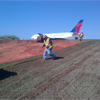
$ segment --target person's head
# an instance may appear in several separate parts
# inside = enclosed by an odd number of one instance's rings
[[[47,38],[47,36],[45,35],[43,35],[43,39],[46,40]]]

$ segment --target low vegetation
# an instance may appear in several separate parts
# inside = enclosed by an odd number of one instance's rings
[[[10,39],[17,40],[21,39],[19,37],[12,35],[6,35],[4,36],[0,36],[0,39],[9,38]]]

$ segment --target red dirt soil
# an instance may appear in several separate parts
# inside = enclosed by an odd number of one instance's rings
[[[43,54],[43,52],[45,48],[46,47],[42,48],[41,48],[43,44],[44,43],[38,43],[34,40],[17,40],[5,39],[1,39],[0,42],[0,63],[8,62],[18,60],[29,57],[38,55]],[[52,41],[54,46],[53,49],[53,51],[58,49],[65,48],[69,46],[70,46],[81,43],[79,40],[54,40]],[[84,42],[86,41],[81,41]]]

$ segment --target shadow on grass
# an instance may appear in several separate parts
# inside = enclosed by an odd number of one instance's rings
[[[54,60],[64,59],[64,57],[56,57]],[[47,58],[47,60],[54,59],[52,58]]]
[[[11,76],[13,76],[17,75],[17,73],[8,71],[3,69],[0,69],[0,80],[3,80]]]

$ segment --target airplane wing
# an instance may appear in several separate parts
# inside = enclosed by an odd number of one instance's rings
[[[43,34],[39,33],[37,33],[38,35],[43,36]]]

